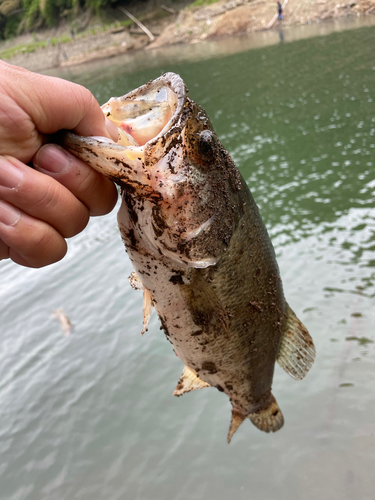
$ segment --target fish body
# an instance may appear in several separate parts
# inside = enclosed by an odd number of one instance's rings
[[[285,301],[280,275],[273,247],[252,195],[230,156],[220,143],[204,109],[190,99],[184,83],[178,75],[168,73],[120,98],[113,98],[102,107],[103,111],[119,128],[119,142],[113,145],[100,138],[84,138],[68,133],[64,144],[80,158],[122,187],[122,204],[118,216],[119,230],[136,273],[131,276],[132,287],[143,290],[143,333],[147,327],[153,305],[156,309],[166,336],[185,367],[174,392],[177,396],[195,389],[213,386],[228,396],[232,405],[232,416],[228,437],[228,441],[245,418],[249,418],[258,428],[267,432],[276,431],[283,426],[283,416],[271,391],[275,360],[295,379],[303,378],[314,361],[315,350],[311,337]]]

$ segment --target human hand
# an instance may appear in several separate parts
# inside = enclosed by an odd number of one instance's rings
[[[113,183],[73,155],[59,146],[50,143],[53,134],[62,129],[74,130],[79,135],[105,136],[117,141],[117,127],[105,118],[94,96],[84,87],[59,79],[36,74],[0,61],[0,260],[10,258],[18,264],[30,267],[46,266],[63,258],[67,250],[66,238],[76,235],[87,225],[90,215],[103,215],[112,210],[117,201],[117,190]],[[26,165],[33,160],[34,170]]]

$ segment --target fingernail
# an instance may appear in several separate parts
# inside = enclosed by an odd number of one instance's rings
[[[21,217],[21,212],[17,209],[11,205],[1,200],[0,201],[0,223],[2,223],[7,226],[13,226],[18,222]]]
[[[106,117],[105,118],[105,123],[106,129],[112,139],[113,139],[117,144],[119,135],[117,126],[110,120]]]
[[[63,150],[60,146],[53,144],[47,144],[40,149],[37,153],[34,161],[34,165],[40,168],[49,172],[56,173],[62,173],[68,169],[71,163],[71,159],[68,153]]]
[[[19,186],[23,178],[23,171],[11,163],[7,161],[0,157],[0,185],[9,188],[15,188]]]

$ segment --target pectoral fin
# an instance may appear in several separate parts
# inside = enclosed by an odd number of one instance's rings
[[[315,348],[313,341],[306,328],[296,316],[287,303],[286,308],[286,321],[284,331],[281,340],[278,353],[276,360],[281,367],[295,380],[299,380],[303,379],[313,364],[315,357]]]
[[[173,393],[174,396],[180,396],[185,393],[190,391],[207,387],[210,387],[210,385],[199,378],[195,372],[188,367],[184,366],[183,372],[175,389]]]
[[[134,290],[143,290],[143,285],[136,272],[134,271],[129,275],[128,279],[131,286]]]
[[[152,301],[152,297],[149,291],[145,288],[143,290],[143,324],[142,335],[144,334],[147,329],[148,324],[150,319],[153,305]]]
[[[144,286],[135,271],[133,271],[128,278],[131,285],[133,289],[138,290],[143,290],[143,323],[142,336],[147,329],[147,328],[151,315],[153,303],[152,301],[152,297],[150,293]]]

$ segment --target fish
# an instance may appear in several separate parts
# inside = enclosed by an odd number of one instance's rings
[[[121,189],[122,204],[118,214],[118,226],[127,252],[135,270],[129,278],[132,287],[143,292],[143,321],[142,334],[146,333],[152,309],[156,310],[166,337],[185,367],[173,393],[177,397],[193,390],[214,387],[228,396],[232,407],[228,442],[245,419],[249,419],[257,428],[268,433],[277,431],[283,426],[284,417],[271,390],[276,361],[293,379],[302,380],[312,366],[315,356],[314,343],[306,328],[286,302],[274,249],[256,204],[246,183],[229,154],[221,144],[204,109],[190,98],[185,83],[179,75],[168,72],[121,97],[113,97],[101,107],[103,112],[119,129],[118,143],[102,137],[83,137],[67,131],[63,145],[92,167],[114,181]]]
[[[52,316],[59,321],[61,327],[65,335],[66,336],[70,336],[72,332],[73,326],[69,318],[64,310],[65,309],[60,308],[52,311]]]

